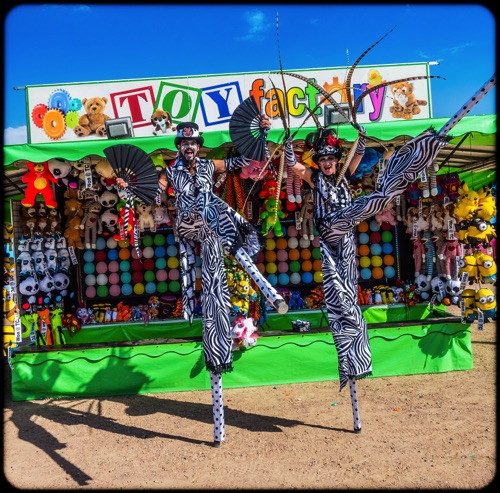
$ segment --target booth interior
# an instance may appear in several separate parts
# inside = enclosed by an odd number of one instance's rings
[[[104,138],[72,144],[54,142],[4,147],[4,182],[13,189],[5,199],[4,250],[4,355],[11,370],[13,400],[115,395],[210,389],[209,373],[204,370],[202,346],[202,315],[199,303],[192,326],[182,318],[181,280],[178,245],[174,225],[176,211],[173,198],[166,192],[151,204],[136,204],[137,239],[123,228],[125,205],[103,150],[114,143]],[[496,176],[495,153],[496,115],[464,118],[437,163],[386,210],[357,226],[357,261],[360,278],[358,299],[368,324],[373,360],[373,377],[473,369],[470,331],[486,319],[496,317],[496,301],[492,309],[491,287],[496,280],[496,208]],[[234,371],[225,377],[226,388],[338,379],[336,354],[324,305],[319,238],[312,222],[304,189],[293,183],[294,176],[283,177],[281,197],[282,216],[270,231],[261,231],[267,198],[273,195],[276,182],[272,172],[257,181],[238,172],[225,174],[216,183],[215,192],[248,219],[264,236],[264,246],[256,261],[257,267],[285,297],[290,309],[284,316],[275,312],[234,259],[227,255],[226,268],[230,281],[232,317],[252,318],[254,329],[246,338],[235,338]],[[386,161],[388,147],[397,147],[431,125],[438,127],[447,119],[365,124],[367,133],[381,137],[382,146],[371,141],[350,186],[354,197],[372,192]],[[170,164],[176,153],[172,135],[159,137],[127,137],[118,142],[135,145],[148,153],[159,171]],[[202,154],[217,159],[235,154],[227,132],[207,133]],[[484,206],[473,208],[467,221],[453,211],[463,208],[471,191]],[[48,178],[46,188],[33,190],[30,178],[39,163]],[[298,150],[310,128],[303,127],[294,142]],[[345,134],[346,149],[353,140],[352,128],[338,129]],[[277,145],[282,132],[270,130],[269,141]],[[464,152],[469,144],[480,147],[472,159]],[[461,308],[461,317],[453,316],[446,309],[453,304]],[[201,288],[200,258],[197,254],[197,291]],[[460,148],[462,162],[451,161]]]

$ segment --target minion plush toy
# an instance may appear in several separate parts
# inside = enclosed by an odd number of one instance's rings
[[[479,308],[482,312],[484,317],[484,322],[489,322],[488,318],[491,317],[493,321],[496,321],[496,307],[497,309],[496,297],[490,288],[481,288],[476,292],[475,296],[475,300],[476,312]]]
[[[472,323],[476,319],[477,313],[475,309],[475,295],[476,293],[474,289],[469,288],[462,291],[461,297],[465,305],[465,309],[464,316],[467,323]]]

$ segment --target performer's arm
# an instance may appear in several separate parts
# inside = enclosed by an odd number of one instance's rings
[[[349,167],[349,171],[352,177],[353,176],[364,154],[366,147],[366,140],[365,136],[366,132],[365,128],[362,126],[358,126],[359,134],[359,138],[357,143],[357,147],[354,155],[350,163]]]

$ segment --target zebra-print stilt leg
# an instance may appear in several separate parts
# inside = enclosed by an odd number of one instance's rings
[[[220,447],[221,442],[225,440],[225,426],[223,400],[222,375],[210,372],[213,409],[214,431],[214,447]]]
[[[236,251],[235,256],[244,269],[257,284],[260,290],[266,298],[275,308],[279,314],[285,314],[288,310],[288,306],[283,298],[270,284],[265,277],[263,277],[246,251],[241,248]]]
[[[353,413],[354,425],[354,431],[357,433],[361,433],[361,423],[359,413],[358,399],[357,395],[356,384],[356,378],[352,376],[349,377],[349,382],[351,401]]]

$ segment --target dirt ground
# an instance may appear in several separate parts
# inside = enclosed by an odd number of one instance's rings
[[[213,430],[210,391],[181,392],[106,398],[12,402],[10,398],[9,367],[5,369],[4,428],[4,478],[7,483],[19,489],[47,490],[98,489],[481,489],[492,482],[496,474],[496,323],[490,322],[480,332],[474,324],[471,328],[474,369],[437,374],[363,379],[357,383],[363,433],[354,435],[349,389],[338,392],[338,381],[225,390],[226,440],[219,449],[212,448]]]

